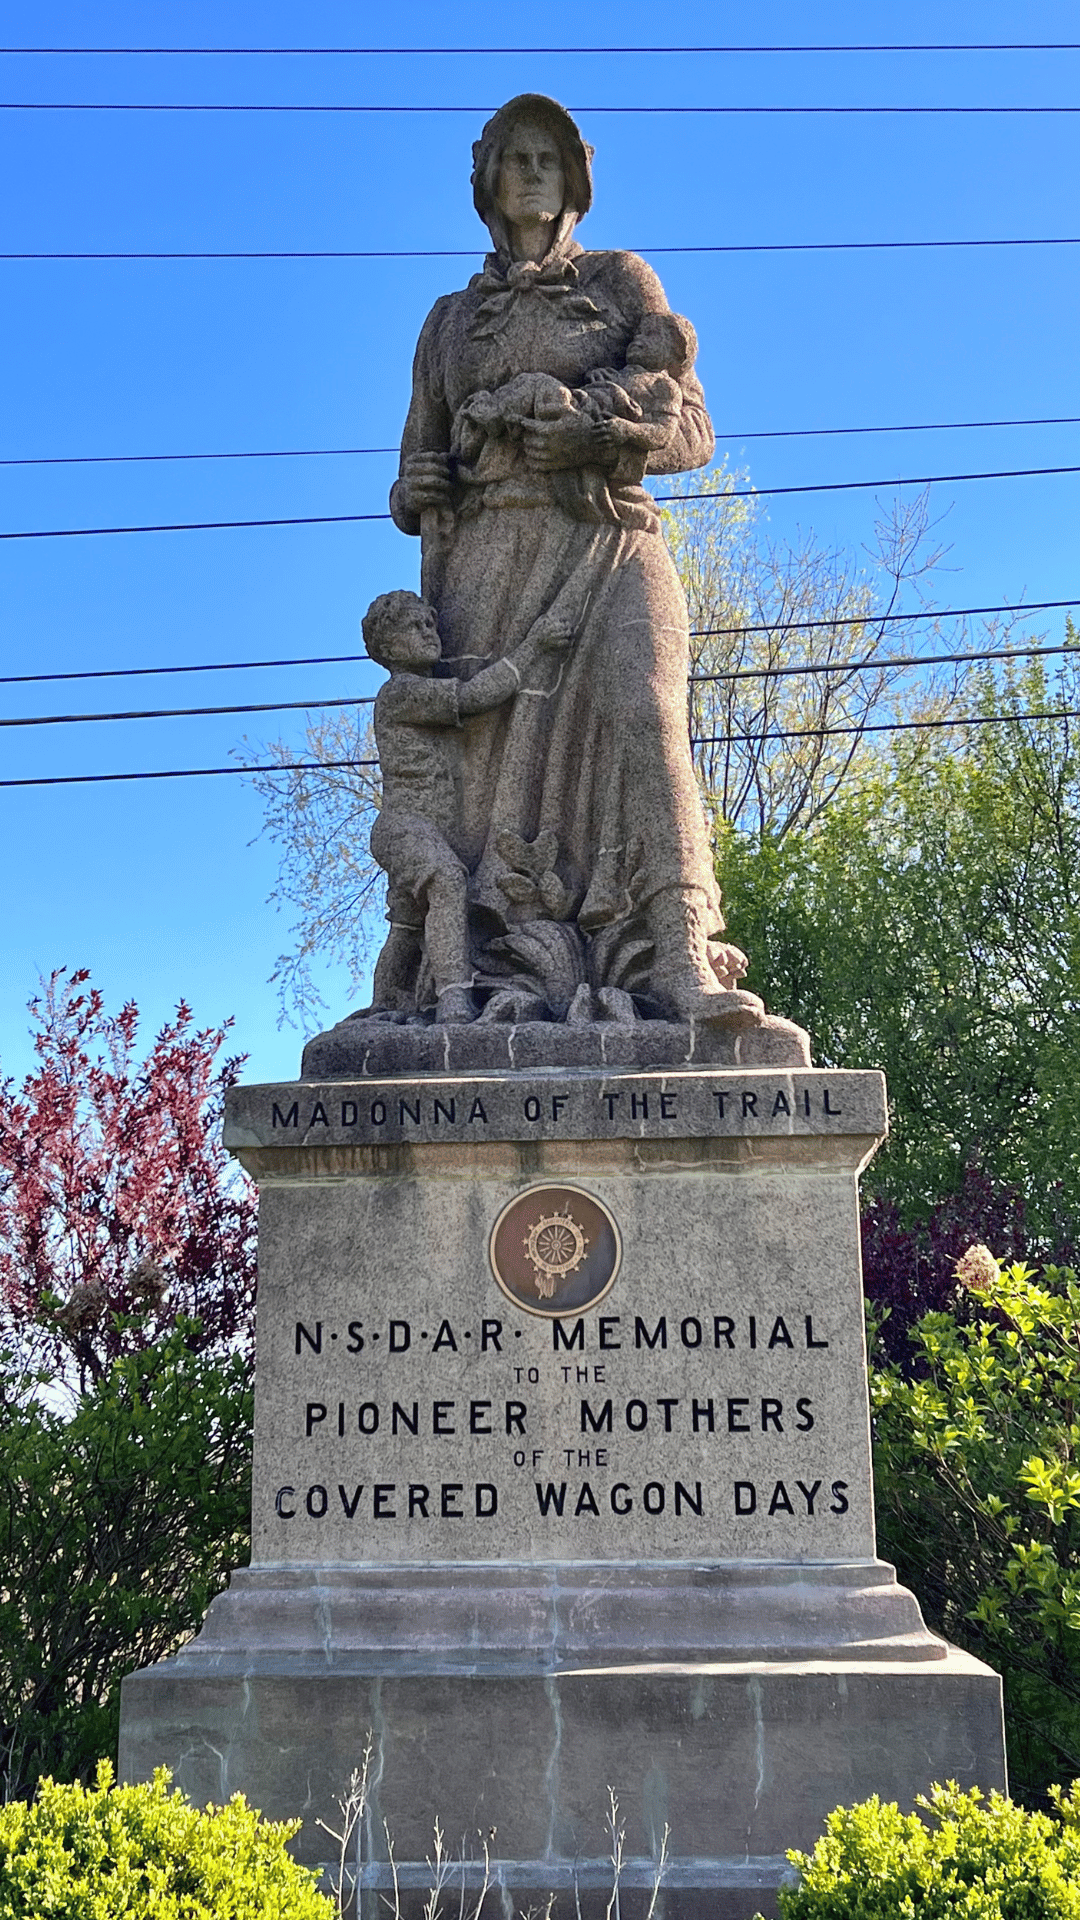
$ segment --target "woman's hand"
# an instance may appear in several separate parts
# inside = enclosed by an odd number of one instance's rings
[[[396,498],[403,512],[411,518],[417,518],[427,509],[449,507],[452,503],[450,457],[446,454],[429,452],[407,455],[397,486]]]
[[[523,447],[526,464],[532,472],[548,472],[590,466],[605,466],[613,464],[611,452],[605,447],[600,430],[592,420],[579,414],[570,413],[549,421],[527,419],[522,422]]]

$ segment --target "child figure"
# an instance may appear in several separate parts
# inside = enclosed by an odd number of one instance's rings
[[[668,311],[645,314],[628,346],[624,369],[597,368],[586,376],[583,390],[593,416],[605,422],[608,446],[630,446],[647,453],[662,448],[679,416],[683,397],[681,380],[696,358],[697,338],[691,322]]]
[[[645,314],[627,347],[624,368],[598,368],[587,374],[582,388],[570,389],[548,373],[524,372],[492,391],[482,390],[472,395],[460,409],[454,424],[454,453],[468,463],[477,458],[486,440],[516,435],[525,420],[554,420],[571,413],[584,414],[604,429],[602,451],[629,445],[647,453],[664,446],[679,415],[683,398],[680,380],[696,358],[697,338],[690,321],[668,312]]]
[[[565,623],[539,621],[519,647],[468,680],[432,677],[432,669],[442,656],[434,610],[411,591],[393,591],[377,597],[366,612],[361,625],[368,655],[391,674],[374,701],[374,728],[382,776],[382,804],[370,838],[372,856],[387,873],[390,931],[375,969],[373,1012],[403,1013],[411,1009],[421,954],[425,951],[436,989],[436,1022],[464,1023],[476,1019],[467,918],[468,871],[453,845],[459,813],[461,722],[511,699],[542,652],[565,652],[573,636]]]

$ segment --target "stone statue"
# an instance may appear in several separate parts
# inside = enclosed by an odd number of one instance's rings
[[[724,922],[687,735],[688,609],[643,476],[696,469],[711,458],[715,440],[694,366],[697,340],[690,322],[671,313],[654,271],[632,253],[583,251],[573,230],[592,202],[591,151],[563,107],[541,95],[520,95],[492,116],[474,147],[473,199],[494,247],[466,288],[438,299],[421,332],[391,511],[398,528],[421,539],[423,603],[398,594],[377,601],[364,623],[370,654],[393,672],[375,710],[385,798],[371,848],[389,874],[391,930],[376,972],[374,1005],[308,1045],[304,1071],[344,1071],[343,1041],[354,1069],[359,1028],[549,1023],[583,1027],[705,1026],[728,1036],[770,1028],[769,1060],[809,1059],[801,1030],[766,1017],[760,999],[738,988],[747,960],[723,938]]]
[[[570,644],[569,630],[540,622],[520,646],[467,680],[430,677],[442,653],[434,611],[413,593],[399,591],[379,596],[363,619],[363,632],[369,655],[392,675],[375,700],[374,727],[382,778],[382,805],[371,836],[371,853],[388,875],[388,916],[391,930],[376,967],[374,1007],[406,1016],[417,1006],[417,978],[425,960],[435,990],[435,1021],[463,1022],[476,1018],[468,927],[468,871],[454,847],[460,836],[459,799],[462,781],[460,733],[465,718],[494,708],[519,693],[540,649],[561,650]]]

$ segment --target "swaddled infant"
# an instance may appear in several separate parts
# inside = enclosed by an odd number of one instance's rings
[[[669,313],[649,313],[642,319],[628,346],[624,368],[597,368],[587,375],[581,388],[570,389],[548,373],[523,372],[495,390],[478,390],[459,410],[455,421],[452,452],[468,465],[477,460],[487,440],[516,435],[526,420],[556,420],[573,413],[585,416],[602,429],[597,450],[604,456],[627,445],[646,453],[665,445],[682,407],[681,378],[697,356],[696,334],[688,319]]]

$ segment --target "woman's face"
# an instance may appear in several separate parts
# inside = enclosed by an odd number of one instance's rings
[[[536,123],[523,119],[511,131],[502,150],[495,197],[497,208],[511,227],[555,223],[562,212],[565,192],[564,168],[557,143],[552,134]]]

